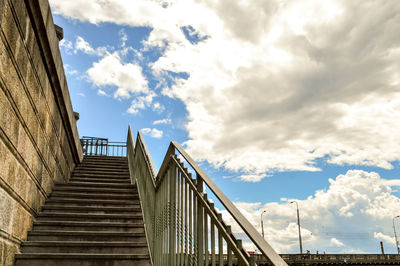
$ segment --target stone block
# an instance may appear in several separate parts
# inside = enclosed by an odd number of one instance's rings
[[[9,47],[15,55],[15,51],[18,47],[14,44],[17,44],[17,41],[20,37],[20,35],[15,22],[13,12],[12,14],[11,8],[8,2],[9,1],[5,1],[4,10],[4,14],[3,19],[1,25],[2,30],[3,28],[4,34],[5,36],[8,42],[8,43],[13,44]]]
[[[25,4],[23,0],[14,0],[11,2],[13,7],[16,14],[16,19],[18,22],[20,30],[21,28],[22,34],[22,38],[25,39],[26,33],[27,24],[29,20],[29,16],[28,16]]]
[[[12,200],[6,191],[1,187],[0,188],[0,210],[2,210],[2,219],[0,219],[0,229],[8,233],[11,229],[12,220],[13,212],[13,204]]]
[[[14,262],[15,254],[19,252],[19,247],[15,244],[8,241],[6,243],[5,241],[4,257],[5,255],[4,265],[11,266],[9,265],[14,265]]]

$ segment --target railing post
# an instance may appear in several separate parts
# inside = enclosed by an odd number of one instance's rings
[[[250,257],[249,265],[252,266],[256,266],[256,264],[255,255],[253,254],[251,254]]]
[[[203,213],[203,208],[200,199],[197,199],[197,230],[196,235],[197,233],[196,241],[197,239],[198,254],[197,252],[198,258],[198,265],[204,265],[203,246],[203,233],[204,235],[203,228],[203,220],[204,222]],[[202,195],[203,193],[203,181],[200,175],[196,173],[196,187],[198,192]]]
[[[174,163],[171,163],[169,171],[169,181],[170,189],[169,193],[170,205],[169,238],[169,261],[170,261],[169,265],[175,265],[176,259],[176,213],[175,209],[176,203],[176,167]]]

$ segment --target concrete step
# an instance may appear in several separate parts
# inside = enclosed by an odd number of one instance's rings
[[[141,213],[123,214],[106,214],[90,213],[56,212],[40,212],[37,217],[37,221],[66,220],[72,221],[103,222],[134,222],[143,221]]]
[[[128,164],[118,164],[120,163],[114,164],[111,163],[101,164],[89,162],[85,162],[87,163],[83,163],[78,166],[76,166],[80,168],[76,168],[77,170],[82,169],[86,169],[90,170],[92,169],[96,170],[96,169],[100,170],[111,171],[118,170],[125,171],[129,171],[129,169]]]
[[[42,212],[71,212],[78,213],[76,212],[83,213],[103,213],[110,214],[127,213],[125,214],[134,213],[141,213],[141,210],[140,205],[130,206],[77,206],[63,205],[59,204],[57,205],[44,205],[41,209]]]
[[[101,165],[108,164],[106,163],[113,164],[127,164],[128,162],[129,161],[125,158],[115,158],[117,157],[111,158],[106,158],[96,157],[98,158],[92,157],[93,158],[88,157],[84,157],[82,164],[87,163],[95,163]]]
[[[58,197],[56,198],[50,198],[46,200],[46,205],[49,204],[57,204],[61,203],[77,205],[79,206],[82,205],[89,206],[87,205],[94,206],[110,206],[121,205],[125,206],[136,205],[140,204],[139,199],[132,199],[128,200],[126,199],[122,200],[118,199],[102,199],[80,198],[74,198]]]
[[[35,221],[33,231],[40,231],[44,230],[61,231],[102,231],[123,232],[140,233],[144,233],[144,222],[132,222],[128,223],[114,222],[98,222],[76,221],[63,220],[57,221],[48,221]]]
[[[86,186],[72,186],[68,185],[63,185],[55,186],[53,190],[53,194],[55,192],[75,192],[96,193],[108,193],[112,194],[116,193],[121,194],[137,194],[137,190],[134,188],[130,188],[126,186],[116,187],[96,186],[96,184],[90,184]]]
[[[90,167],[85,167],[80,165],[75,168],[74,171],[85,171],[85,172],[89,171],[100,172],[100,171],[105,172],[121,172],[126,173],[124,172],[129,172],[129,168],[128,167],[124,167],[118,168],[120,167],[109,168],[92,166]]]
[[[130,175],[128,174],[118,174],[100,173],[76,173],[74,172],[71,177],[80,177],[97,178],[105,178],[109,179],[116,178],[122,179],[123,178],[129,179],[130,177]]]
[[[62,266],[124,266],[151,266],[149,255],[137,254],[82,254],[72,253],[68,254],[58,253],[60,254],[52,253],[26,253],[24,254],[17,254],[15,266],[55,266],[53,265]]]
[[[101,194],[99,193],[69,192],[65,192],[55,191],[51,193],[51,198],[68,198],[81,199],[85,198],[98,199],[139,199],[137,193],[126,193],[122,194],[112,193],[105,193]]]
[[[125,175],[129,175],[129,169],[117,169],[119,168],[107,169],[90,168],[84,167],[86,168],[74,169],[74,173],[94,173],[116,175],[116,174]]]
[[[102,156],[90,155],[86,155],[82,158],[86,159],[101,160],[105,160],[122,161],[127,161],[127,157],[110,156]]]
[[[104,242],[96,241],[98,242],[91,241],[87,242],[81,241],[29,241],[21,244],[21,252],[26,253],[68,253],[66,254],[75,253],[116,254],[139,254],[148,255],[148,248],[146,242],[110,242],[108,241]]]
[[[114,185],[117,186],[121,184],[123,184],[120,186],[126,186],[126,185],[131,183],[130,179],[126,178],[110,178],[112,179],[107,178],[103,178],[83,177],[71,177],[69,181],[68,185],[79,185],[83,183],[86,185],[92,186],[93,184],[91,183],[98,183],[100,187],[101,186],[105,186],[109,187]],[[79,184],[75,184],[75,183],[79,182]]]
[[[86,242],[91,241],[114,242],[116,241],[121,242],[133,242],[142,243],[146,241],[146,237],[144,233],[119,232],[99,231],[62,231],[44,230],[39,231],[30,231],[28,234],[28,242],[33,241],[82,241]]]

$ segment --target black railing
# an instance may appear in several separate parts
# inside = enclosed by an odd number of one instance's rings
[[[80,139],[82,147],[83,153],[84,155],[101,156],[109,156],[122,157],[126,157],[126,142],[111,142],[106,138],[101,138],[84,136]]]

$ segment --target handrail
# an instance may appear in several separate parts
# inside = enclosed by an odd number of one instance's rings
[[[127,145],[127,154],[132,182],[137,184],[143,210],[147,237],[150,251],[154,265],[202,265],[215,264],[217,258],[219,264],[255,265],[254,256],[250,257],[242,246],[242,242],[236,239],[229,226],[222,220],[222,215],[216,211],[213,203],[208,200],[203,190],[203,182],[206,184],[242,228],[252,241],[273,265],[287,265],[284,261],[262,238],[254,228],[212,180],[176,142],[171,142],[158,173],[155,168],[151,157],[140,131],[137,135],[136,145],[134,145],[132,133],[129,126]],[[177,157],[175,151],[179,152],[196,173],[195,180]]]
[[[275,265],[287,265],[286,263],[272,248],[262,237],[251,224],[236,207],[211,179],[185,151],[177,142],[173,141],[172,140],[172,144],[195,171],[203,180],[207,185],[210,189],[220,201],[231,215],[253,242],[262,253],[265,256]]]

